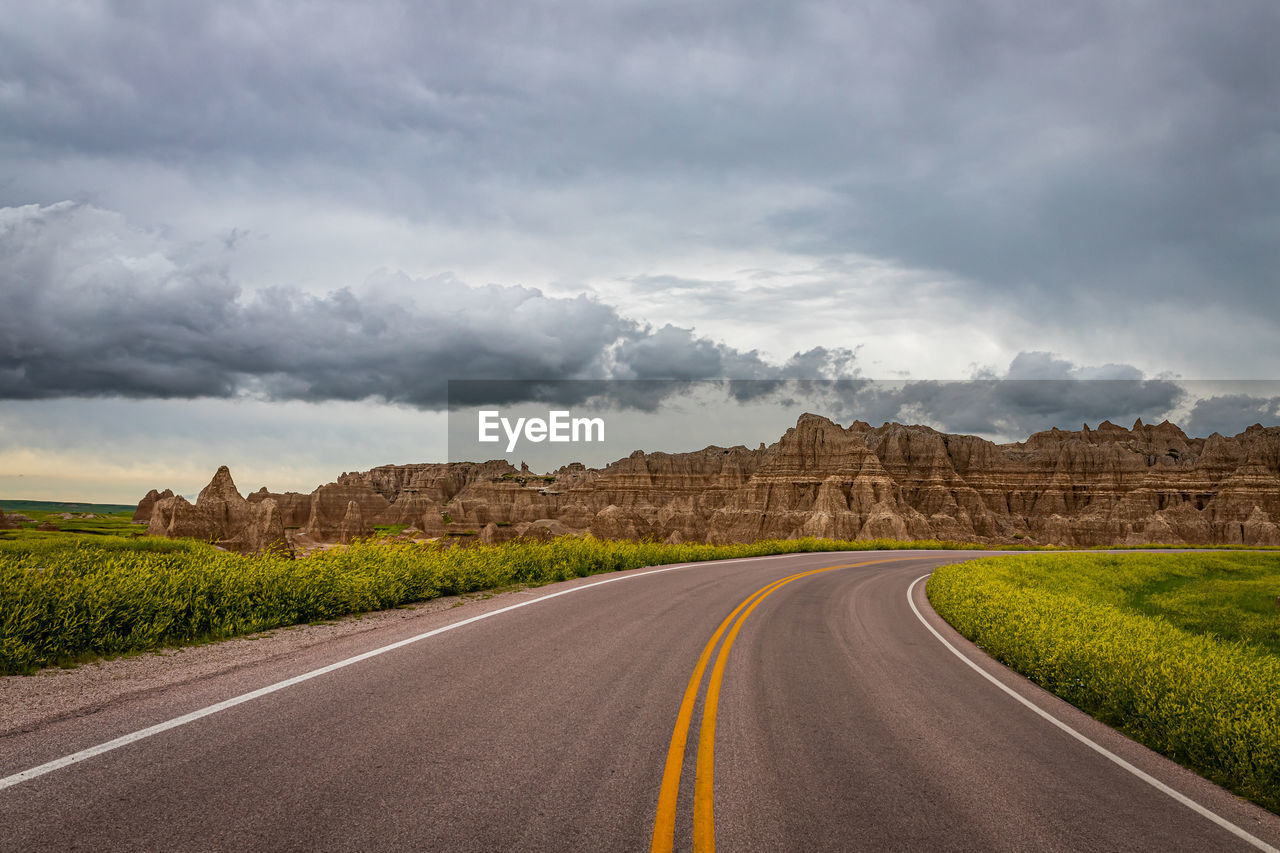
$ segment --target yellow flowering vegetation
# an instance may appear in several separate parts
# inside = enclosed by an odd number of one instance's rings
[[[588,537],[449,548],[377,538],[295,559],[280,555],[240,556],[191,540],[48,535],[0,542],[0,674],[30,673],[42,667],[204,641],[482,590],[521,585],[533,585],[644,566],[800,552],[886,549],[977,547],[938,541],[906,542],[887,540],[852,542],[817,539],[776,540],[737,545],[671,544],[598,540]]]
[[[972,561],[939,568],[927,584],[928,597],[935,610],[957,630],[1000,661],[1130,737],[1271,810],[1280,810],[1280,555],[1218,552],[1177,554],[1033,554]]]

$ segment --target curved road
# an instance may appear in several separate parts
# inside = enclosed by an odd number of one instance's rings
[[[937,565],[978,556],[971,551],[787,555],[597,576],[427,614],[172,690],[161,691],[0,740],[0,850],[640,850],[715,846],[737,850],[1254,850],[1280,846],[1280,821],[1124,738],[992,662],[943,623],[927,606],[919,579]],[[281,687],[282,682],[337,664],[345,665]],[[129,741],[97,754],[83,753],[119,738]],[[998,684],[1043,710],[1039,715]]]

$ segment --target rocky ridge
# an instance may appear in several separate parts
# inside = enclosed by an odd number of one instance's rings
[[[742,542],[769,537],[823,536],[843,539],[938,538],[997,544],[1115,545],[1144,543],[1280,545],[1280,428],[1256,425],[1233,437],[1189,438],[1172,422],[1123,428],[1109,422],[1075,431],[1051,429],[1010,445],[891,422],[876,428],[859,421],[845,428],[823,417],[806,414],[777,443],[755,449],[714,447],[678,454],[636,452],[599,470],[576,463],[542,476],[502,461],[381,466],[365,472],[347,473],[309,494],[257,492],[241,498],[223,467],[193,506],[181,498],[151,491],[137,507],[153,534],[205,538],[239,551],[281,546],[310,548],[369,535],[375,525],[404,525],[406,537],[493,542],[587,532],[601,538],[653,538],[666,541]]]
[[[211,541],[230,550],[249,553],[272,549],[291,550],[291,544],[286,535],[278,502],[269,498],[252,503],[240,495],[226,466],[222,466],[192,504],[178,494],[153,500],[149,513],[145,513],[141,502],[134,519],[140,521],[139,515],[144,513],[148,526],[148,534],[172,538],[187,537]]]
[[[133,523],[148,523],[153,512],[155,504],[161,500],[174,497],[172,490],[166,489],[162,492],[152,489],[141,499],[132,518]]]

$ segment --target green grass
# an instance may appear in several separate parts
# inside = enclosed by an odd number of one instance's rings
[[[556,480],[556,477],[551,475],[522,475],[512,472],[507,472],[502,475],[500,479],[504,481],[515,481],[521,486],[525,486],[528,482],[535,481],[540,481],[547,485],[553,484]]]
[[[61,512],[80,513],[113,514],[124,513],[131,515],[136,509],[135,505],[103,504],[72,502],[62,502],[0,499],[0,509],[7,513],[12,512],[19,512],[27,514],[34,512],[63,513]]]
[[[72,535],[130,537],[145,532],[145,525],[132,524],[133,508],[113,508],[109,505],[75,504],[57,504],[30,501],[18,502],[4,501],[3,506],[6,513],[21,513],[31,519],[30,523],[24,522],[18,530],[0,530],[0,541],[62,539]],[[58,531],[43,531],[35,529],[44,522],[57,526]],[[93,513],[95,518],[62,518],[64,514],[80,514]]]
[[[1199,544],[1187,543],[1179,544],[1157,543],[1147,543],[1132,545],[1096,545],[1067,548],[1061,550],[1098,551],[1129,551],[1140,550],[1145,551],[1158,550],[1165,551],[1194,549],[1198,550],[1245,551],[1251,552],[1260,551],[1280,551],[1280,546],[1270,545],[1252,545],[1223,543],[1215,544]]]
[[[295,560],[280,555],[240,556],[189,540],[52,535],[48,538],[26,538],[0,542],[0,674],[27,673],[46,666],[229,637],[266,629],[392,607],[433,598],[518,585],[533,585],[644,566],[771,554],[823,551],[967,547],[947,542],[780,540],[728,546],[605,541],[584,537],[461,548],[440,548],[377,538]]]
[[[1275,812],[1280,812],[1280,608],[1280,555],[1222,552],[1191,554],[1040,554],[979,560],[938,568],[927,585],[929,600],[940,615],[989,654],[1102,721],[1188,767]]]

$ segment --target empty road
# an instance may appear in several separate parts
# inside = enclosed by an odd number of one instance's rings
[[[572,581],[418,616],[177,688],[137,695],[99,710],[0,739],[0,850],[688,850],[925,850],[1253,850],[1280,847],[1280,820],[1140,747],[992,662],[932,614],[919,579],[941,564],[977,557],[973,552],[896,552],[793,555],[639,570]]]

